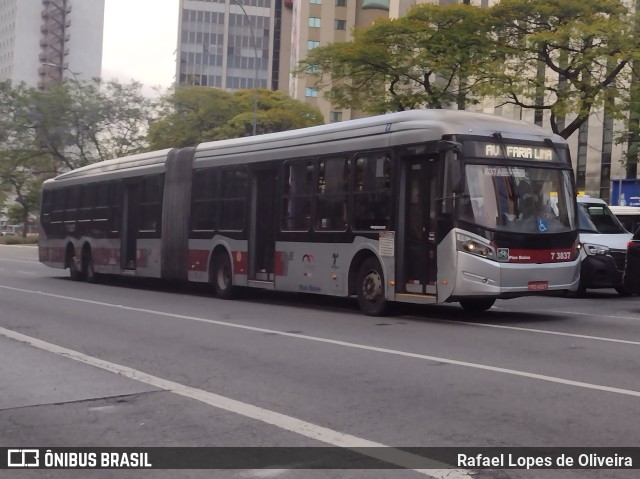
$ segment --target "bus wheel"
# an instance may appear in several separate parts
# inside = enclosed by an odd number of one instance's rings
[[[98,279],[98,274],[95,272],[91,249],[87,249],[83,255],[83,260],[82,271],[84,275],[86,281],[90,283],[95,283]]]
[[[361,266],[358,274],[357,285],[357,298],[361,311],[370,316],[381,316],[386,313],[388,306],[388,302],[385,297],[384,278],[380,264],[376,258],[369,258]]]
[[[495,299],[491,298],[485,299],[472,299],[460,300],[460,304],[467,312],[476,313],[483,312],[491,308],[495,304]]]
[[[69,259],[69,266],[70,278],[74,281],[80,281],[83,279],[82,270],[78,259],[74,253]]]
[[[232,283],[232,267],[228,255],[224,253],[217,254],[213,263],[213,270],[212,279],[214,290],[217,296],[222,299],[231,299],[234,294],[234,287]]]

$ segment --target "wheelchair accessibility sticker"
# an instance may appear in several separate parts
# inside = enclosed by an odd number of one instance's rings
[[[546,219],[542,218],[538,218],[537,221],[537,228],[539,232],[547,232],[548,230],[548,223]]]

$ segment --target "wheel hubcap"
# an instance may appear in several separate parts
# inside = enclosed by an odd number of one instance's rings
[[[382,289],[382,283],[380,275],[375,271],[371,271],[365,276],[362,287],[363,291],[363,295],[366,300],[373,302],[377,300],[381,293]]]

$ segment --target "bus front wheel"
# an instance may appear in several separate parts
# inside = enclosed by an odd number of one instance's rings
[[[234,294],[234,288],[232,278],[232,269],[229,257],[226,253],[221,253],[216,255],[213,266],[212,280],[215,293],[220,299],[231,299]]]
[[[388,302],[385,297],[385,288],[384,277],[381,266],[376,258],[368,258],[361,266],[359,270],[357,284],[357,298],[361,311],[370,316],[381,316],[385,314],[388,308]]]
[[[495,304],[495,299],[491,298],[485,299],[470,299],[460,300],[460,304],[467,312],[476,313],[483,312],[491,308]]]

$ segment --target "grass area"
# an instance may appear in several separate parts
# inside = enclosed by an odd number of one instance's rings
[[[0,244],[9,245],[36,245],[38,240],[38,235],[32,236],[23,237],[20,235],[14,235],[10,236],[0,236]]]

